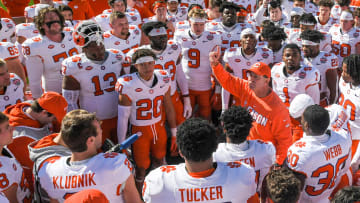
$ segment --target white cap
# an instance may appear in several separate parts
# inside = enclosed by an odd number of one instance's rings
[[[309,95],[305,94],[300,94],[296,96],[291,103],[289,108],[289,112],[291,117],[296,118],[301,117],[306,108],[311,105],[314,105],[314,101],[313,100]]]
[[[293,7],[291,11],[290,16],[299,15],[301,16],[304,12],[304,9],[300,7]]]
[[[40,10],[44,8],[50,7],[50,5],[48,4],[36,4],[35,11],[35,17],[39,15]]]
[[[254,30],[250,28],[247,28],[245,29],[241,32],[241,34],[240,38],[241,40],[243,36],[251,34],[255,36],[256,36],[256,34]]]

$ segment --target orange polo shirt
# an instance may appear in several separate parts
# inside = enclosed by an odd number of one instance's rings
[[[288,148],[292,144],[291,127],[291,123],[289,114],[287,108],[273,90],[268,96],[261,98],[257,97],[255,93],[251,90],[247,81],[234,76],[224,70],[223,66],[220,64],[212,68],[215,76],[224,89],[225,89],[238,98],[241,106],[248,109],[254,120],[248,139],[251,140],[259,139],[265,141],[269,141],[273,143],[276,149],[276,161],[278,164],[282,164],[286,157]]]
[[[61,3],[67,5],[72,8],[73,12],[73,20],[85,20],[93,18],[95,16],[91,6],[90,5],[90,4],[92,0],[73,0],[71,1],[58,1],[56,2]]]
[[[108,2],[107,0],[89,0],[89,3],[94,13],[94,16],[96,16],[102,13],[104,10],[109,9],[110,9],[110,5],[109,7]]]

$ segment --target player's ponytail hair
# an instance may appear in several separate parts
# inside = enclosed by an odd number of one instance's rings
[[[206,10],[204,10],[200,8],[194,8],[190,10],[188,14],[188,18],[206,18],[208,17],[205,11]]]
[[[223,113],[220,118],[222,125],[226,135],[231,141],[231,143],[238,144],[244,142],[247,138],[249,134],[250,130],[252,126],[253,119],[248,110],[240,106],[232,106]]]
[[[347,66],[347,70],[346,68],[347,74],[349,74],[354,82],[354,85],[359,85],[360,83],[360,55],[358,54],[351,54],[351,55],[347,57],[343,60],[343,64],[346,64]]]

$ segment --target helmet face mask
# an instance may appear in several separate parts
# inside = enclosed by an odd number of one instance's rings
[[[74,29],[73,35],[73,39],[76,44],[81,47],[83,47],[87,46],[90,42],[94,41],[99,45],[104,43],[103,40],[103,31],[102,31],[100,26],[94,22],[92,21],[83,21],[78,24]]]

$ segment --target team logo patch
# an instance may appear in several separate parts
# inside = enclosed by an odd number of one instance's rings
[[[137,19],[137,17],[136,16],[132,16],[131,19],[131,20],[136,21]]]
[[[13,82],[14,85],[19,86],[21,82],[20,81],[19,79],[14,79]]]
[[[227,37],[230,38],[231,36],[231,34],[228,34]]]
[[[320,62],[322,63],[326,63],[327,61],[327,59],[325,58],[320,58]]]
[[[167,83],[170,81],[170,77],[164,77],[163,80],[166,84]]]
[[[208,35],[207,38],[209,40],[213,40],[214,38],[214,36],[212,35]]]
[[[163,57],[161,56],[158,58],[161,60],[163,60]]]
[[[104,33],[103,36],[105,38],[109,38],[111,35],[108,33]]]
[[[299,74],[299,78],[304,79],[306,77],[306,73],[304,72],[300,72]]]
[[[48,46],[49,49],[53,49],[55,46],[51,44],[51,45]]]
[[[187,39],[186,38],[182,38],[183,41],[187,41]]]
[[[40,32],[37,30],[33,30],[33,33],[38,34]]]
[[[136,35],[139,35],[139,30],[136,29],[134,32]]]
[[[241,60],[237,58],[236,57],[235,62],[240,63],[241,61]]]
[[[138,88],[134,90],[137,92],[141,92],[142,90],[142,88]]]
[[[13,25],[11,24],[7,24],[7,27],[11,29],[12,27],[13,29]]]
[[[122,55],[118,54],[117,56],[116,54],[116,59],[121,60],[122,60]]]
[[[72,62],[79,62],[81,59],[82,58],[78,56],[74,56],[73,58],[72,56]]]
[[[150,94],[153,94],[154,92],[153,88],[152,90],[151,88],[149,91]]]
[[[9,96],[4,96],[4,100],[7,101],[9,100]]]
[[[196,45],[196,42],[192,42],[192,45]]]
[[[35,42],[37,42],[41,41],[41,38],[40,37],[36,37],[34,38],[31,39]]]
[[[266,59],[267,58],[269,57],[269,54],[265,53],[264,54],[263,52],[262,57]]]
[[[88,66],[84,69],[87,70],[92,70],[94,68],[92,66]]]
[[[359,35],[360,34],[356,32],[352,35],[355,37],[358,37]]]
[[[121,43],[118,41],[117,41],[113,44],[118,45]]]
[[[65,45],[63,44],[60,45],[62,46],[60,47],[65,48]]]
[[[105,66],[101,66],[101,70],[105,70]]]
[[[247,62],[247,66],[250,66],[252,64],[249,62]]]

